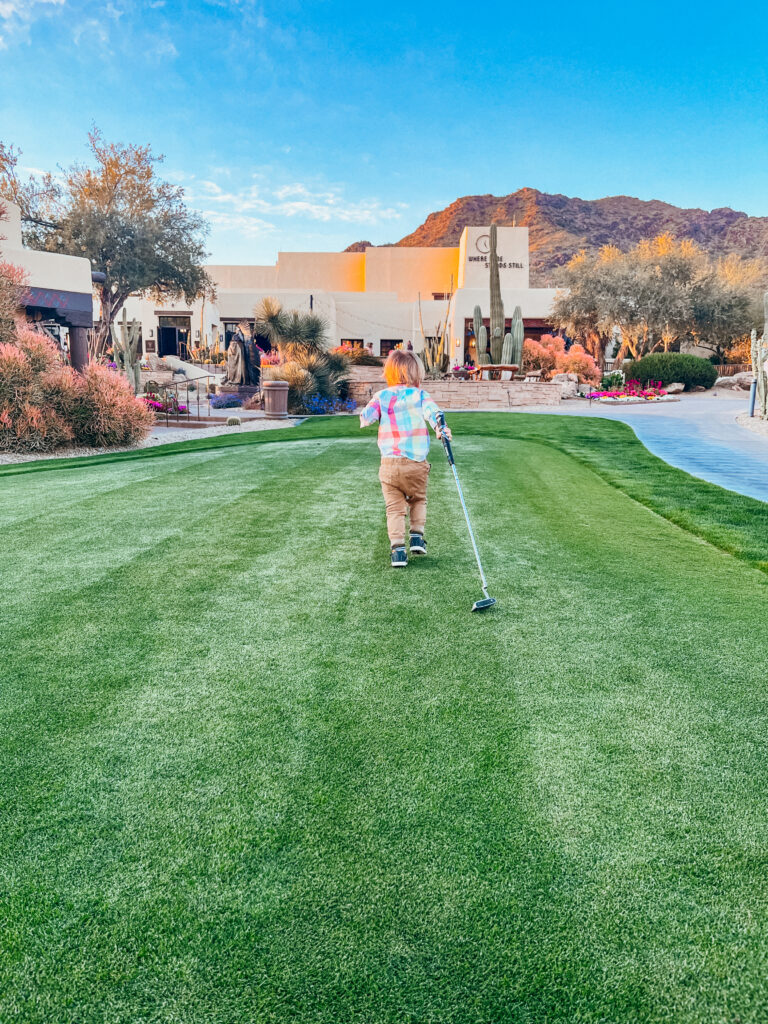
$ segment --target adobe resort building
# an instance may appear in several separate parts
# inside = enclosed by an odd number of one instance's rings
[[[188,350],[228,339],[239,320],[253,320],[255,307],[264,297],[276,298],[286,309],[313,310],[327,320],[332,344],[372,345],[375,354],[384,355],[398,344],[411,342],[416,351],[423,349],[423,337],[436,336],[439,324],[448,319],[453,364],[474,356],[473,310],[479,304],[487,325],[490,312],[489,275],[489,227],[465,227],[457,247],[369,247],[361,252],[280,252],[274,266],[208,266],[208,272],[216,284],[217,299],[185,305],[183,301],[158,305],[148,298],[131,297],[126,304],[128,317],[140,320],[144,353],[185,356]],[[527,336],[537,338],[548,330],[555,290],[529,287],[528,229],[524,227],[499,227],[497,241],[502,296],[508,326],[516,305],[521,307]]]
[[[93,325],[92,271],[89,259],[28,249],[23,246],[20,207],[3,199],[4,214],[0,218],[0,260],[14,265],[24,270],[26,285],[22,298],[27,317],[54,337],[62,348],[69,351],[74,366],[85,366],[88,353],[87,337]]]

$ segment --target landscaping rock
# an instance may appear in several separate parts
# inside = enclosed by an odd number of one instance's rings
[[[714,386],[726,388],[734,390],[750,390],[753,377],[751,371],[746,371],[730,376],[722,377],[718,377]]]
[[[578,394],[578,376],[574,373],[557,373],[551,379],[551,383],[561,384],[561,397],[564,399],[575,398]]]
[[[679,382],[675,382],[666,386],[664,390],[669,394],[678,394],[684,392],[685,388],[684,384]]]

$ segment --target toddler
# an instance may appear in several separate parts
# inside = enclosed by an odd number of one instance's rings
[[[425,530],[427,485],[430,465],[427,461],[430,441],[427,423],[431,425],[438,437],[443,436],[436,419],[440,411],[436,404],[421,387],[422,367],[418,358],[410,351],[393,350],[388,357],[383,370],[387,387],[375,394],[360,415],[361,428],[379,420],[378,443],[382,458],[379,475],[386,508],[387,526],[391,549],[391,566],[406,567],[405,528],[406,511],[410,511],[410,526],[409,543],[411,554],[426,554]],[[445,426],[444,434],[450,441],[452,432]]]

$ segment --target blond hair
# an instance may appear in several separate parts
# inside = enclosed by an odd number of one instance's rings
[[[413,352],[396,349],[390,352],[385,363],[383,374],[389,387],[401,385],[407,385],[413,387],[419,387],[423,374],[422,364]]]

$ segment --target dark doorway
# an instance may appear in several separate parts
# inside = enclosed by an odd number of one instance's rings
[[[179,329],[175,327],[158,327],[158,356],[163,357],[169,355],[178,356],[179,341],[178,337]]]
[[[168,355],[174,355],[187,361],[191,356],[190,346],[191,330],[191,321],[189,316],[182,316],[160,315],[158,319],[158,355],[162,357]]]

